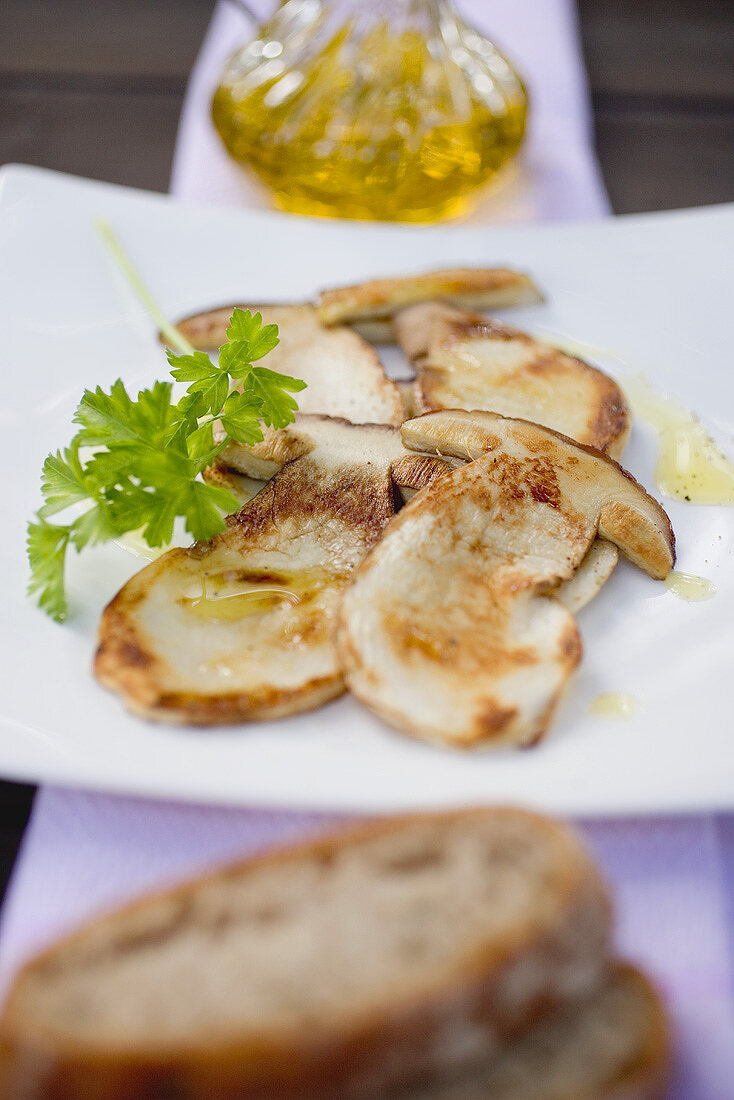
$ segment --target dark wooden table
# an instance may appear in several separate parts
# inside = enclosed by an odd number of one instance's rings
[[[161,191],[167,190],[178,118],[187,78],[213,8],[213,0],[4,0],[0,8],[0,161],[35,164],[109,181]],[[593,100],[597,149],[614,209],[620,213],[734,201],[734,0],[578,0],[580,23]],[[33,787],[0,781],[0,889],[4,888],[31,808]]]

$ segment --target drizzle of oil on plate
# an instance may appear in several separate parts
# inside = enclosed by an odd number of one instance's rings
[[[640,710],[639,703],[633,696],[626,694],[609,692],[598,695],[590,704],[587,712],[594,717],[617,719],[629,719]]]
[[[664,580],[665,587],[679,598],[689,602],[697,602],[712,598],[716,593],[716,587],[713,582],[704,577],[676,570],[672,570]]]

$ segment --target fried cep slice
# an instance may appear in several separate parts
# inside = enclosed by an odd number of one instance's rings
[[[435,302],[407,310],[396,319],[395,327],[398,340],[419,374],[402,396],[408,412],[443,407],[495,409],[506,415],[516,415],[555,428],[618,457],[629,435],[630,419],[622,392],[607,376],[587,364],[537,342],[522,333]],[[598,548],[593,547],[574,576],[558,588],[557,596],[575,613],[595,596],[615,567],[618,552],[608,543]]]
[[[615,455],[620,454],[629,435],[630,419],[622,392],[606,375],[580,360],[539,343],[524,334],[485,319],[435,302],[409,309],[397,317],[395,327],[398,340],[419,374],[403,395],[406,410],[418,413],[433,408],[491,409],[544,424]],[[574,576],[560,585],[555,595],[574,613],[591,601],[611,574],[618,558],[617,550],[608,542],[592,547]]]
[[[525,273],[501,267],[442,269],[423,274],[377,279],[354,285],[325,290],[316,297],[316,308],[319,319],[326,326],[341,324],[353,325],[367,339],[377,342],[393,342],[392,319],[398,311],[416,303],[439,300],[469,309],[495,309],[536,303],[543,300],[542,294],[529,276]]]
[[[494,320],[456,309],[439,302],[430,302],[400,312],[395,321],[396,340],[417,371],[413,404],[421,412],[441,409],[488,410],[508,416],[530,420],[552,428],[577,441],[619,457],[630,433],[631,418],[622,392],[612,379],[587,363]]]
[[[177,323],[178,329],[194,347],[207,350],[217,348],[224,342],[229,319],[234,308],[260,311],[266,321],[285,325],[302,323],[308,311],[313,311],[320,324],[330,328],[343,325],[353,326],[366,340],[377,342],[394,342],[392,319],[397,311],[415,303],[438,299],[469,309],[493,309],[537,303],[543,300],[542,294],[527,274],[499,267],[445,269],[423,274],[373,280],[359,284],[325,290],[318,294],[315,303],[272,305],[234,304],[214,308],[185,318]]]
[[[280,472],[234,516],[228,517],[226,531],[207,543],[170,551],[133,577],[103,611],[94,671],[102,684],[118,693],[133,712],[155,720],[206,725],[285,716],[316,707],[344,690],[333,644],[333,622],[339,597],[352,571],[375,542],[394,513],[396,496],[391,470],[404,482],[424,482],[445,463],[404,450],[397,430],[381,425],[359,427],[327,418],[299,417],[297,423],[264,445]]]
[[[674,563],[674,541],[667,515],[633,478],[605,456],[535,424],[488,413],[437,412],[407,422],[401,431],[405,445],[423,453],[455,456],[475,461],[442,477],[407,504],[354,575],[344,595],[338,617],[337,649],[349,689],[389,724],[416,737],[455,747],[523,745],[537,741],[546,732],[562,690],[581,657],[581,640],[572,613],[548,592],[572,576],[599,533],[654,578],[664,578]]]
[[[267,357],[267,368],[303,379],[308,387],[297,396],[301,413],[342,417],[356,423],[384,423],[398,426],[405,417],[405,410],[397,386],[388,379],[376,351],[353,331],[343,326],[325,330],[312,305],[243,305],[238,308],[261,312],[264,322],[278,324],[280,343]],[[178,329],[195,348],[212,349],[223,344],[234,305],[196,315],[179,322]]]
[[[218,461],[204,472],[205,480],[217,484],[224,484],[224,475],[233,475],[240,479],[246,479],[245,483],[254,481],[267,482],[277,474],[286,464],[302,455],[304,446],[300,431],[296,430],[291,426],[280,430],[262,425],[263,439],[255,444],[243,445],[231,440],[219,454]],[[312,421],[316,422],[322,418],[297,414],[296,423],[301,430]],[[219,443],[223,435],[222,428],[215,426],[214,438]]]

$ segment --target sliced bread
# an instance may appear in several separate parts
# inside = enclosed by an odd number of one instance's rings
[[[611,910],[605,887],[590,858],[571,830],[540,816],[508,808],[384,819],[240,864],[96,921],[30,963],[15,981],[0,1026],[0,1095],[54,1100],[145,1100],[185,1097],[191,1100],[296,1100],[377,1100],[477,1063],[545,1014],[596,989],[607,968]]]

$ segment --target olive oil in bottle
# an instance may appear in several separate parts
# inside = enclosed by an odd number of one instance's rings
[[[426,222],[456,216],[470,208],[478,193],[518,151],[524,135],[527,110],[526,92],[517,73],[490,42],[463,24],[445,0],[288,0],[256,37],[230,60],[213,100],[213,121],[232,157],[251,168],[270,189],[279,208],[298,213],[355,218]]]

